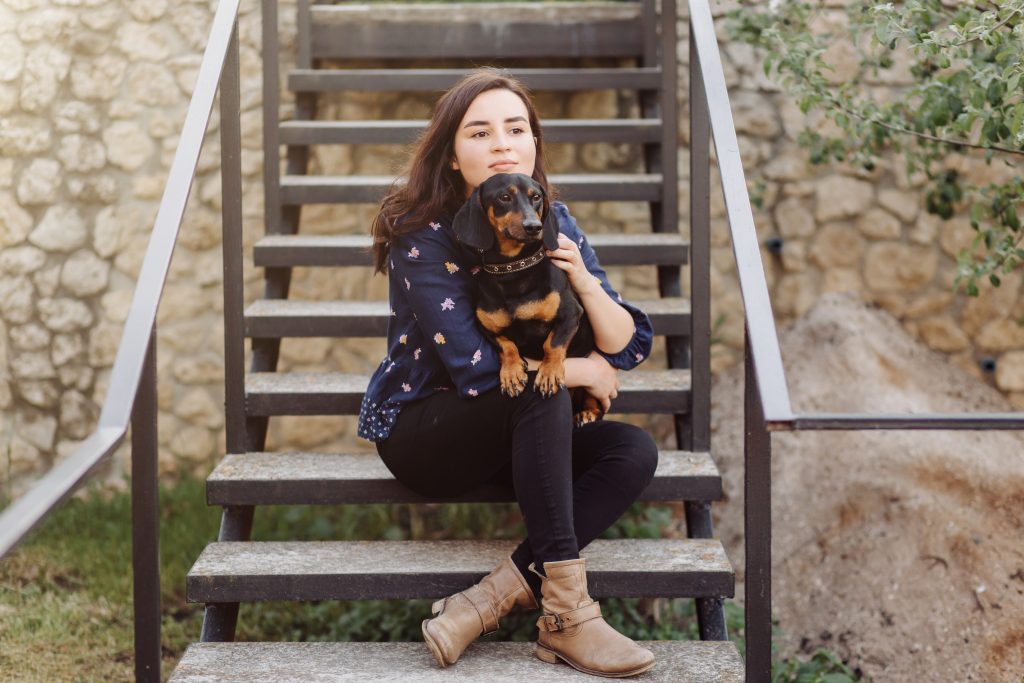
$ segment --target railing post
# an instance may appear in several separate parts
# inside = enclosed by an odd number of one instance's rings
[[[744,468],[745,607],[746,669],[746,683],[766,683],[771,680],[771,448],[770,435],[766,427],[750,343],[750,332],[747,328],[745,335]]]
[[[245,433],[244,386],[245,379],[243,247],[240,107],[240,81],[237,20],[236,19],[221,76],[220,91],[220,115],[222,210],[222,246],[224,313],[225,413],[226,451],[232,454],[244,453],[246,449]]]
[[[689,50],[690,230],[690,271],[692,347],[691,372],[692,402],[690,431],[693,451],[705,451],[710,449],[710,404],[711,382],[710,358],[710,119],[706,93],[691,19],[688,38]]]
[[[135,678],[138,683],[158,683],[161,679],[161,621],[159,535],[158,445],[157,432],[156,351],[156,332],[154,327],[151,334],[132,413],[131,456],[133,589],[134,605]]]

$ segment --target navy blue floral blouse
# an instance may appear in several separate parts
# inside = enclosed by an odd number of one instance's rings
[[[387,354],[371,378],[359,413],[358,436],[374,442],[386,440],[403,405],[439,391],[454,391],[467,400],[499,387],[500,354],[478,329],[473,306],[476,277],[481,277],[474,255],[456,242],[448,217],[441,217],[417,231],[394,238],[389,254],[389,315]],[[555,202],[551,205],[558,219],[560,231],[577,243],[588,271],[599,278],[605,291],[633,316],[635,332],[624,349],[616,354],[599,353],[613,366],[621,370],[633,369],[648,356],[652,348],[653,330],[648,316],[613,290],[584,234],[563,203]]]

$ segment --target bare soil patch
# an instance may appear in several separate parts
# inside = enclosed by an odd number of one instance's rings
[[[1024,674],[1024,434],[1019,432],[862,431],[780,433],[773,436],[773,609],[787,638],[779,645],[784,655],[827,647],[876,681],[972,681],[1022,683]],[[791,397],[797,412],[1005,412],[1013,409],[1001,394],[911,338],[889,314],[844,296],[829,296],[780,335]],[[713,392],[713,451],[723,474],[727,501],[714,506],[716,527],[737,570],[738,600],[742,603],[743,553],[743,389],[742,366],[716,377]]]

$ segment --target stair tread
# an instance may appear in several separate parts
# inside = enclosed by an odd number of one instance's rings
[[[399,683],[447,683],[458,682],[519,683],[523,681],[561,683],[565,681],[593,682],[594,677],[563,665],[553,666],[537,659],[532,653],[532,643],[482,641],[473,644],[455,666],[440,669],[422,642],[346,642],[272,643],[268,642],[194,643],[189,646],[170,678],[170,683],[307,683],[314,680],[332,683],[372,681]],[[731,641],[637,641],[656,655],[656,666],[636,679],[647,683],[741,683],[744,679],[744,665],[736,647]]]
[[[300,235],[268,235],[259,239],[254,246],[254,263],[258,266],[320,265],[372,265],[371,240],[368,235]],[[642,265],[678,265],[688,262],[688,241],[678,233],[609,234],[588,234],[588,240],[597,253],[603,265],[637,264]]]
[[[328,144],[410,144],[427,127],[428,121],[424,120],[305,120],[285,121],[280,124],[280,143],[297,146]],[[580,143],[595,142],[638,144],[660,143],[662,134],[661,121],[656,118],[611,118],[607,119],[553,119],[545,121],[545,137],[550,142]]]
[[[255,416],[272,415],[341,415],[358,414],[369,382],[369,374],[331,372],[266,372],[246,374],[246,414]],[[648,371],[640,370],[621,373],[619,393],[613,404],[613,413],[665,413],[682,414],[689,410],[691,378],[689,369],[661,369]]]
[[[292,69],[288,75],[288,87],[294,91],[358,90],[363,91],[430,91],[447,90],[472,69],[443,69],[437,68],[377,69]],[[660,67],[532,68],[515,68],[515,76],[533,91],[556,90],[580,90],[610,88],[638,90],[659,88],[661,84]]]
[[[258,600],[397,599],[442,597],[474,583],[510,554],[517,543],[507,540],[446,540],[442,541],[311,541],[217,542],[208,544],[187,575],[187,597],[191,602],[240,602]],[[732,568],[719,539],[623,539],[594,541],[584,549],[591,594],[597,597],[612,596],[689,597],[731,597],[735,588]]]
[[[259,299],[248,306],[245,312],[246,317],[290,317],[366,315],[382,316],[386,318],[391,315],[388,301],[341,301],[337,300],[319,301],[288,299]],[[666,297],[655,299],[631,299],[630,301],[647,313],[670,314],[686,314],[690,312],[689,300],[681,297]]]
[[[263,372],[246,374],[246,394],[302,393],[311,391],[329,393],[365,393],[370,375],[352,373],[330,372]],[[670,391],[689,390],[690,378],[690,371],[686,369],[669,369],[646,371],[639,370],[621,373],[619,395],[642,389],[652,391]]]
[[[388,502],[416,502],[437,501],[416,494],[398,482],[375,453],[254,452],[226,455],[207,479],[207,503],[213,505],[321,504]],[[721,478],[710,453],[669,450],[659,452],[659,462],[654,478],[640,500],[716,500],[721,498]],[[456,499],[461,502],[506,502],[514,499],[511,490],[490,485],[470,492]]]
[[[281,187],[291,186],[300,187],[327,185],[342,187],[389,187],[397,178],[387,175],[301,175],[287,174],[281,176]],[[661,173],[595,173],[593,174],[553,174],[548,177],[555,186],[615,183],[654,185],[660,185],[662,181]]]

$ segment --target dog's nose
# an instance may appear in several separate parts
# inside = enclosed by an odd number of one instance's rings
[[[540,231],[542,227],[542,222],[538,220],[535,219],[531,220],[525,220],[523,223],[523,227],[525,231],[532,234]]]

